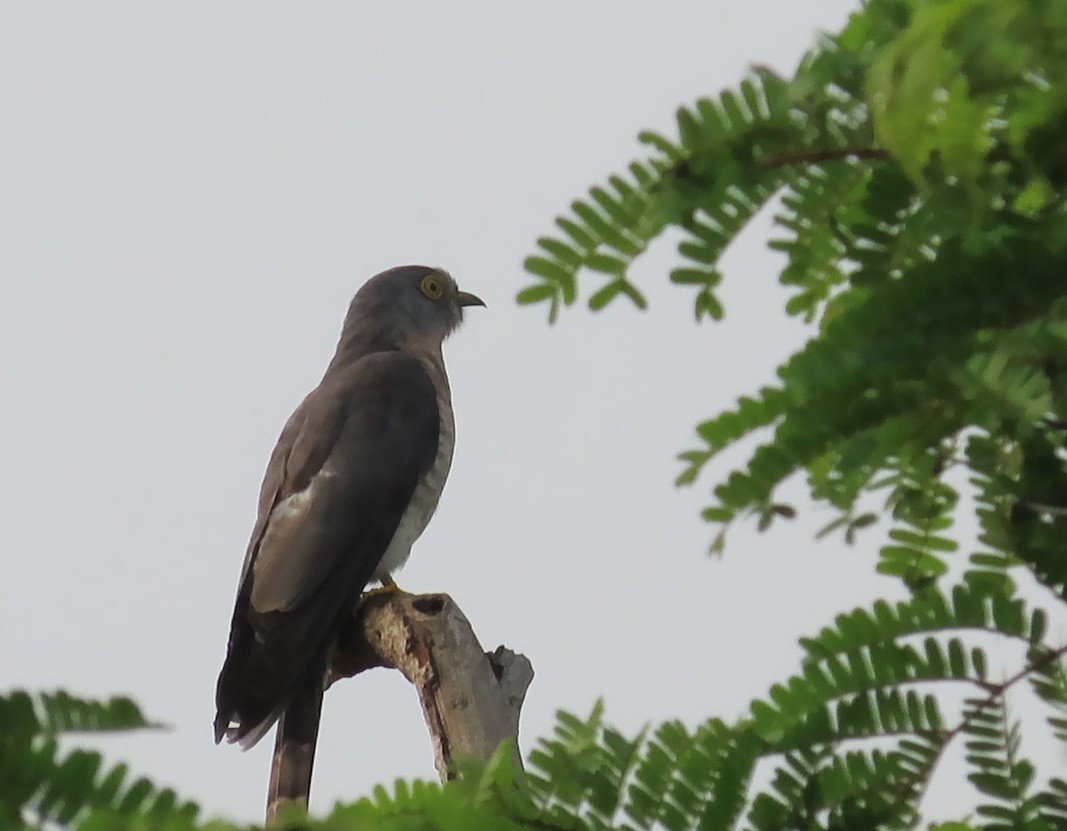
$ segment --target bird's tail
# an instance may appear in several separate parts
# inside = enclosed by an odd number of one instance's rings
[[[322,683],[312,683],[300,692],[287,707],[278,723],[268,794],[266,818],[267,825],[272,825],[285,805],[295,804],[307,809],[323,696]]]

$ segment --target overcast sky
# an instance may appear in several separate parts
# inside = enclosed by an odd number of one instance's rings
[[[523,257],[569,201],[640,152],[634,136],[646,125],[669,131],[675,106],[735,82],[751,62],[790,71],[818,28],[839,29],[851,2],[615,3],[34,3],[0,3],[0,453],[5,573],[17,577],[0,585],[1,685],[131,695],[173,730],[106,742],[107,752],[219,813],[245,821],[261,818],[271,739],[248,753],[212,745],[213,692],[262,471],[281,425],[326,367],[350,296],[368,276],[402,262],[441,265],[487,302],[445,346],[459,428],[454,468],[439,510],[398,580],[408,591],[447,591],[461,604],[487,649],[502,643],[529,656],[536,670],[522,722],[524,746],[550,728],[556,707],[585,712],[604,695],[610,719],[630,731],[653,719],[734,716],[797,666],[797,641],[841,609],[899,589],[873,575],[871,550],[811,541],[823,510],[764,535],[740,528],[720,561],[704,555],[714,531],[697,516],[712,479],[689,491],[674,490],[675,454],[693,443],[692,425],[772,378],[773,368],[806,334],[782,314],[775,259],[760,247],[766,221],[727,257],[726,323],[694,325],[689,294],[669,286],[670,245],[656,247],[635,271],[653,304],[644,315],[620,302],[598,316],[576,309],[549,328],[541,311],[516,307]],[[327,696],[313,798],[318,812],[398,776],[435,775],[416,696],[395,672],[378,671],[334,687]]]

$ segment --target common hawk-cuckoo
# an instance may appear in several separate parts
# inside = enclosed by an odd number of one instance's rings
[[[462,321],[464,307],[485,304],[476,296],[459,290],[449,273],[425,266],[401,266],[378,274],[361,287],[350,304],[335,354],[323,377],[288,420],[270,458],[261,489],[258,512],[241,573],[226,657],[217,683],[215,737],[250,748],[279,720],[270,801],[306,801],[318,728],[324,674],[338,631],[370,580],[388,581],[391,572],[401,566],[434,512],[450,468],[454,442],[454,417],[441,343]]]

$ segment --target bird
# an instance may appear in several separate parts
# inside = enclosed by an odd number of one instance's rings
[[[395,588],[390,575],[407,561],[412,546],[433,516],[451,466],[456,428],[442,343],[462,323],[465,308],[486,305],[478,296],[461,290],[446,270],[410,264],[382,271],[364,283],[351,301],[334,354],[322,378],[288,419],[270,456],[259,495],[258,510],[239,579],[226,654],[216,687],[215,743],[225,740],[250,749],[278,722],[267,814],[290,801],[306,807],[319,725],[325,672],[340,628],[371,581]]]

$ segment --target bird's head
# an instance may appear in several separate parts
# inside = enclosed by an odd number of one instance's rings
[[[416,342],[438,345],[462,323],[464,307],[486,305],[475,295],[460,290],[452,277],[443,269],[417,265],[396,267],[377,274],[365,283],[353,298],[345,324],[341,342],[353,336],[360,340],[367,338],[404,343]]]

